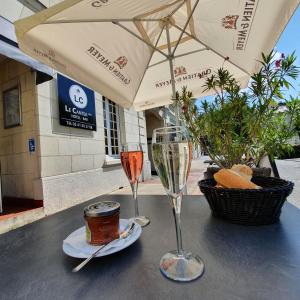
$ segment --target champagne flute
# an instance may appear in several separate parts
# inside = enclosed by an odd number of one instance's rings
[[[181,231],[181,221],[180,217],[182,197],[183,192],[185,188],[191,161],[191,148],[187,132],[185,128],[181,126],[172,126],[170,127],[158,128],[153,131],[152,144],[152,152],[155,169],[171,201],[175,223],[177,243],[177,250],[171,251],[166,254],[161,258],[160,265],[161,272],[168,278],[178,281],[191,281],[201,276],[204,271],[204,264],[200,257],[189,252],[183,250]]]
[[[137,143],[126,143],[121,146],[121,151],[120,155],[121,161],[122,166],[131,186],[132,191],[135,205],[135,219],[134,217],[135,222],[144,227],[148,225],[150,221],[147,217],[139,215],[138,203],[137,196],[138,184],[141,173],[143,166],[143,152],[141,144]]]

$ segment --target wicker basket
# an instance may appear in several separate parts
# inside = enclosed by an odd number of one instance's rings
[[[261,225],[272,224],[278,221],[281,213],[281,209],[288,195],[292,192],[294,184],[293,183],[282,179],[270,177],[253,177],[252,181],[256,184],[262,187],[262,189],[228,189],[215,187],[216,183],[214,179],[202,180],[198,182],[201,192],[205,195],[214,216],[222,218],[231,222],[246,225]]]

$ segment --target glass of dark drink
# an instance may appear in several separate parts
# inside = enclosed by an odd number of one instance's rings
[[[132,191],[135,205],[135,219],[134,217],[135,222],[139,224],[143,227],[147,226],[150,222],[149,218],[139,215],[138,203],[137,196],[138,185],[143,166],[143,152],[141,144],[137,143],[126,143],[121,146],[121,151],[120,155],[121,161],[122,166],[131,186]]]

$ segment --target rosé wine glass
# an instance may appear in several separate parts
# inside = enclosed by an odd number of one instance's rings
[[[123,169],[128,179],[131,186],[132,191],[135,205],[135,215],[134,219],[137,223],[143,227],[147,226],[150,222],[149,218],[139,215],[138,203],[137,194],[139,179],[142,171],[143,165],[143,152],[141,144],[137,143],[126,143],[121,146],[121,150],[120,154],[121,162]]]

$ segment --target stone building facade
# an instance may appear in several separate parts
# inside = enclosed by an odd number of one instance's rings
[[[105,99],[102,95],[95,93],[95,99],[97,130],[93,131],[67,127],[60,125],[59,117],[56,76],[55,72],[52,80],[36,84],[37,72],[26,65],[0,54],[0,149],[2,192],[2,196],[42,200],[46,215],[50,214],[102,194],[115,190],[128,184],[117,155],[110,155],[110,145],[105,137],[104,111],[105,107],[113,106],[117,116],[118,146],[122,143],[129,142],[139,142],[143,145],[144,157],[143,180],[150,178],[151,174],[150,162],[148,158],[146,120],[144,111],[139,113],[131,109],[124,109],[113,104],[113,99]],[[19,87],[22,125],[10,128],[4,128],[3,111],[3,92],[15,86]],[[34,13],[35,4],[39,3],[48,6],[61,1],[26,1],[34,6],[24,6],[23,0],[1,0],[0,9],[0,15],[11,22]],[[35,151],[29,152],[28,140],[35,140]]]

